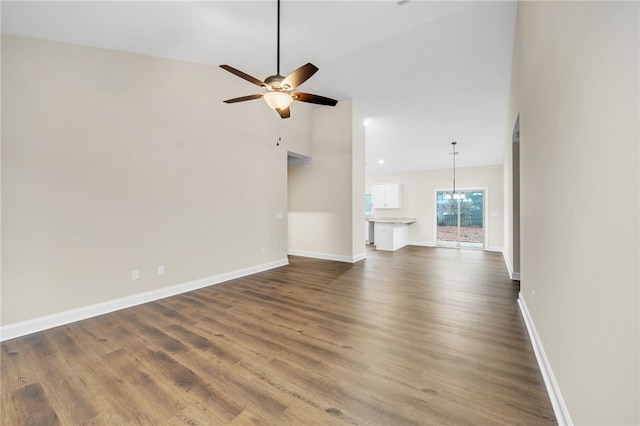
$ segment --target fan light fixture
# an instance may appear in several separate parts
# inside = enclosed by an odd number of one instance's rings
[[[282,110],[289,107],[293,100],[292,96],[288,93],[281,91],[272,91],[264,94],[263,97],[268,106],[273,109],[277,111]]]
[[[445,199],[449,200],[453,198],[453,199],[458,200],[464,199],[466,198],[464,194],[460,192],[456,192],[455,185],[455,158],[458,153],[455,149],[456,147],[457,142],[453,141],[452,144],[453,167],[453,189],[451,193],[446,193],[445,195]]]

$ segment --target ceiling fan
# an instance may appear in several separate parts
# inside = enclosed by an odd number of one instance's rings
[[[280,75],[280,0],[277,0],[277,70],[276,74],[268,77],[263,81],[245,73],[228,65],[220,65],[220,67],[247,81],[265,89],[265,93],[251,95],[225,100],[224,103],[235,103],[263,98],[269,106],[277,112],[283,120],[290,117],[290,105],[294,100],[304,102],[322,105],[335,106],[339,101],[318,95],[294,91],[294,89],[306,81],[319,70],[311,63],[301,66],[286,77]]]

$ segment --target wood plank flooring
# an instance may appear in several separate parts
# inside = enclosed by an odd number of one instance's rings
[[[1,425],[151,424],[162,425],[420,425],[555,424],[555,419],[517,304],[518,285],[510,280],[500,253],[438,248],[407,247],[395,252],[368,251],[368,258],[356,265],[290,256],[291,265],[229,282],[8,341],[1,344]]]

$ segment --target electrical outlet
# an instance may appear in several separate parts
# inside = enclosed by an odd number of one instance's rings
[[[260,252],[262,253],[260,254],[265,254],[265,249],[263,248],[261,248]]]
[[[158,266],[157,271],[158,275],[164,275],[165,271],[164,270],[164,266]]]
[[[139,270],[135,269],[137,270],[132,270],[131,277],[132,280],[137,280],[141,277],[140,276]]]
[[[280,213],[276,213],[276,219],[283,219],[283,213],[282,213],[278,212]]]

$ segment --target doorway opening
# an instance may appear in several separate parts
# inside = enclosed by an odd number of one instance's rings
[[[520,280],[520,269],[521,265],[520,252],[520,128],[519,121],[520,117],[518,113],[512,136],[512,263],[511,278],[514,280]]]
[[[446,191],[437,191],[436,198],[437,212],[436,216],[437,224],[437,245],[448,247],[460,247],[484,249],[486,232],[484,209],[485,201],[485,189],[472,189],[470,190],[459,191],[460,197],[451,197],[451,193]]]

